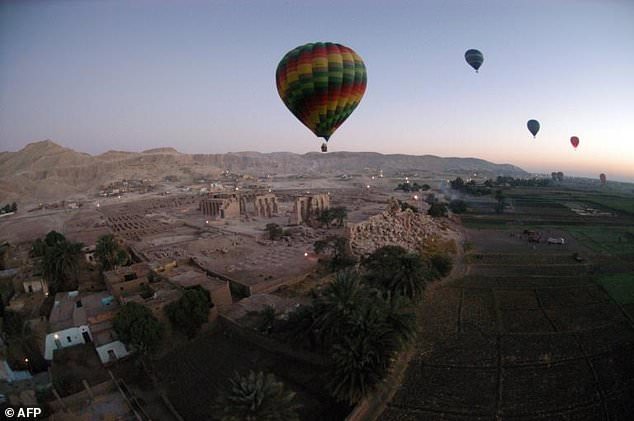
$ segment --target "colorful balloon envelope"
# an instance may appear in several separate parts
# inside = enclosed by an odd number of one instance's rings
[[[279,95],[286,106],[296,117],[318,137],[322,137],[327,142],[336,129],[347,119],[359,104],[366,90],[367,80],[366,66],[360,56],[348,47],[339,44],[327,42],[317,42],[300,46],[287,53],[278,64],[276,75],[276,82]],[[324,143],[322,151],[327,150]]]
[[[575,149],[578,147],[579,143],[579,138],[577,136],[573,136],[570,138],[570,142]]]
[[[540,123],[536,120],[532,119],[527,122],[527,127],[529,131],[533,136],[535,139],[536,134],[539,132],[540,128]]]
[[[465,52],[465,59],[470,66],[474,68],[477,73],[484,61],[483,53],[476,49],[470,49]]]

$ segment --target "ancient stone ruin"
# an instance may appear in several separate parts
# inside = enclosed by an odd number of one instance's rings
[[[276,195],[272,193],[264,193],[249,192],[245,193],[211,193],[207,198],[200,200],[199,207],[203,214],[207,216],[211,219],[235,219],[241,216],[270,218],[278,213],[278,207]]]
[[[372,216],[368,220],[358,223],[347,223],[346,228],[346,236],[349,240],[352,252],[357,255],[367,255],[379,248],[388,245],[397,245],[412,251],[417,251],[424,240],[440,232],[439,228],[436,223],[430,216],[414,212],[409,209],[402,211],[390,200],[386,210],[380,214]]]
[[[327,194],[316,194],[312,195],[306,195],[296,196],[294,203],[293,210],[289,219],[289,225],[298,225],[310,220],[312,218],[317,216],[322,211],[330,208],[330,196]]]

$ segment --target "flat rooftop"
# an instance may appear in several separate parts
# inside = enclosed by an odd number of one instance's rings
[[[105,291],[94,293],[80,293],[76,291],[69,292],[60,292],[55,295],[55,301],[49,316],[50,329],[52,332],[88,324],[90,321],[97,322],[102,319],[109,319],[114,313],[118,305],[109,292]]]

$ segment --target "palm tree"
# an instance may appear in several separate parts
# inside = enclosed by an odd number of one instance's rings
[[[407,253],[399,258],[399,267],[394,273],[392,278],[386,286],[394,294],[399,294],[411,299],[415,299],[421,296],[425,286],[425,275],[423,263],[420,257],[413,253]]]
[[[52,246],[47,246],[42,263],[42,272],[44,277],[48,282],[53,293],[62,288],[68,288],[72,289],[73,285],[68,285],[69,282],[77,280],[78,276],[80,257],[83,245],[82,243],[74,243],[64,239],[59,241],[55,241]]]
[[[272,330],[277,318],[277,312],[274,306],[266,305],[258,314],[258,319],[257,329],[261,332],[269,334]]]
[[[299,417],[296,411],[301,407],[294,402],[296,393],[286,389],[283,383],[276,380],[273,375],[260,372],[256,373],[251,370],[246,376],[236,373],[230,381],[230,388],[218,398],[215,408],[219,419],[225,421],[298,421]]]
[[[394,358],[404,345],[412,340],[416,333],[416,319],[410,301],[401,295],[382,294],[373,289],[370,299],[363,303],[355,318],[349,322],[346,329],[336,341],[329,352],[332,362],[328,372],[329,381],[327,385],[333,397],[340,401],[346,401],[352,404],[367,396],[385,377]]]
[[[352,271],[342,271],[337,273],[335,280],[323,290],[321,294],[314,300],[313,309],[313,330],[316,334],[317,341],[322,347],[327,348],[332,344],[334,339],[340,337],[347,329],[349,323],[353,323],[358,317],[364,303],[368,297],[368,290],[361,284],[358,274]]]
[[[412,302],[408,298],[398,294],[395,295],[388,293],[381,298],[383,308],[381,310],[385,315],[385,323],[389,326],[390,332],[393,336],[393,343],[397,344],[399,348],[414,340],[417,330],[416,315],[413,309]]]
[[[419,298],[424,290],[426,275],[425,267],[421,258],[416,253],[411,253],[399,246],[386,246],[376,250],[373,254],[368,257],[364,264],[367,271],[365,277],[368,282],[374,286],[384,291],[388,291],[394,295],[398,294],[403,295],[413,300]]]
[[[112,234],[107,234],[98,238],[96,245],[95,254],[97,259],[100,263],[103,271],[106,271],[114,269],[118,266],[123,265],[128,262],[128,255],[126,251],[122,249]]]
[[[386,375],[388,365],[384,353],[376,344],[371,335],[356,335],[343,337],[341,343],[334,345],[331,351],[332,364],[328,372],[329,379],[327,386],[333,397],[339,401],[347,401],[352,404],[367,396]]]
[[[314,307],[311,305],[301,305],[293,311],[288,314],[288,318],[286,321],[282,321],[281,334],[283,339],[297,345],[305,347],[312,351],[315,351],[317,346],[317,341],[315,333],[313,329],[314,319]]]

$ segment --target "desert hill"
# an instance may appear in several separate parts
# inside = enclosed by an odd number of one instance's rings
[[[244,152],[220,154],[184,154],[171,147],[163,147],[139,152],[111,151],[98,155],[77,152],[59,145],[49,140],[29,144],[18,152],[0,152],[0,195],[3,201],[57,200],[75,194],[92,194],[103,184],[123,179],[146,179],[161,180],[167,175],[174,175],[186,182],[197,177],[215,175],[227,170],[254,175],[289,175],[293,174],[316,175],[333,175],[382,169],[386,176],[401,171],[426,171],[432,173],[467,173],[476,172],[490,176],[502,175],[523,176],[527,173],[520,168],[506,164],[495,164],[484,160],[472,158],[445,158],[429,155],[416,156],[396,154],[390,155],[368,152],[336,152],[325,154],[314,152],[301,155],[287,152],[264,153],[254,152]]]

